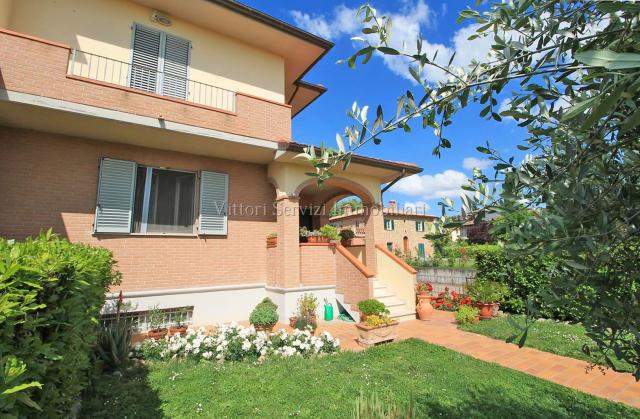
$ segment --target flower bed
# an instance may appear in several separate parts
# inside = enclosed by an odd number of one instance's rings
[[[462,305],[466,305],[470,306],[472,303],[470,298],[464,294],[457,293],[455,290],[450,292],[447,286],[444,291],[439,293],[436,298],[434,306],[435,309],[447,311],[456,311],[458,307]]]
[[[229,325],[220,325],[212,334],[207,334],[203,327],[197,330],[189,329],[185,336],[176,335],[167,337],[161,340],[146,340],[135,347],[135,355],[144,359],[184,359],[230,361],[237,361],[262,359],[269,356],[283,357],[296,356],[308,357],[312,355],[338,352],[340,343],[338,339],[333,338],[328,332],[324,332],[319,336],[314,336],[310,330],[294,330],[291,334],[283,329],[273,333],[259,332],[252,326],[244,327],[233,323]]]

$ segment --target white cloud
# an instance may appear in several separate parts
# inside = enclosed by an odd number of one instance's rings
[[[482,170],[487,168],[491,166],[492,162],[487,159],[481,159],[474,157],[467,157],[463,159],[463,167],[468,170],[473,170],[474,168],[478,168]]]
[[[391,191],[406,195],[419,197],[424,200],[435,199],[445,197],[458,197],[463,191],[460,186],[465,184],[468,178],[464,173],[450,169],[434,175],[414,175],[401,180],[391,187]]]
[[[312,15],[295,10],[290,12],[296,25],[305,30],[327,39],[334,39],[342,35],[350,35],[359,32],[360,26],[360,18],[356,17],[357,9],[353,8],[348,8],[343,5],[339,5],[333,11],[332,15],[329,19],[324,15],[310,16]]]
[[[413,202],[405,202],[403,207],[405,211],[406,211],[410,212],[414,214],[423,215],[427,214],[431,207],[430,205],[423,201],[417,201]]]
[[[379,11],[379,15],[390,16],[392,21],[392,32],[391,47],[411,53],[416,53],[416,40],[425,28],[432,27],[435,14],[424,0],[403,0],[400,9],[395,12]],[[429,42],[427,38],[423,39],[423,51],[431,58],[438,50],[438,55],[436,61],[439,65],[446,66],[455,51],[455,55],[452,65],[464,68],[469,66],[474,59],[481,60],[485,58],[493,41],[492,37],[480,37],[470,41],[467,38],[474,33],[478,25],[472,24],[456,31],[448,45]],[[334,39],[340,36],[364,36],[360,33],[361,19],[356,17],[357,9],[340,5],[334,9],[330,16],[324,15],[312,15],[298,11],[292,11],[291,14],[296,24],[302,28],[325,38]],[[383,55],[382,59],[390,71],[415,83],[415,79],[408,73],[407,59],[403,57]],[[447,80],[447,75],[442,71],[432,67],[427,67],[422,76],[432,82]],[[446,7],[441,13],[446,13]]]

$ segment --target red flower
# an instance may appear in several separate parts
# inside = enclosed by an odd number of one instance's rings
[[[449,287],[445,287],[445,291],[449,291]]]
[[[451,303],[447,303],[447,308],[451,308],[452,306],[452,304]]]

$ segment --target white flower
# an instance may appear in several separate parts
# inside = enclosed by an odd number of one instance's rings
[[[247,340],[245,340],[242,345],[242,350],[247,351],[251,348],[251,342],[250,342]]]

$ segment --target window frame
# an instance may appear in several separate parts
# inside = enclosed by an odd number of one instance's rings
[[[196,212],[197,205],[199,201],[199,172],[195,171],[167,168],[138,164],[137,167],[146,169],[145,180],[145,186],[143,190],[143,196],[142,211],[140,225],[140,232],[134,232],[134,224],[133,221],[131,227],[132,231],[131,234],[136,235],[140,235],[151,236],[155,235],[164,236],[196,236],[198,215]],[[191,232],[187,233],[169,232],[148,232],[147,230],[150,202],[152,173],[154,169],[161,170],[193,174],[194,176],[194,184],[192,206],[192,227]],[[135,220],[135,209],[136,197],[134,194],[132,219]],[[136,181],[137,183],[137,174]]]
[[[385,220],[384,218],[384,229],[387,231],[394,231],[395,227],[395,225],[394,220],[390,218],[386,218]],[[390,228],[387,228],[387,221],[389,224]]]
[[[417,220],[416,223],[416,231],[419,232],[425,232],[425,222],[422,220]]]

